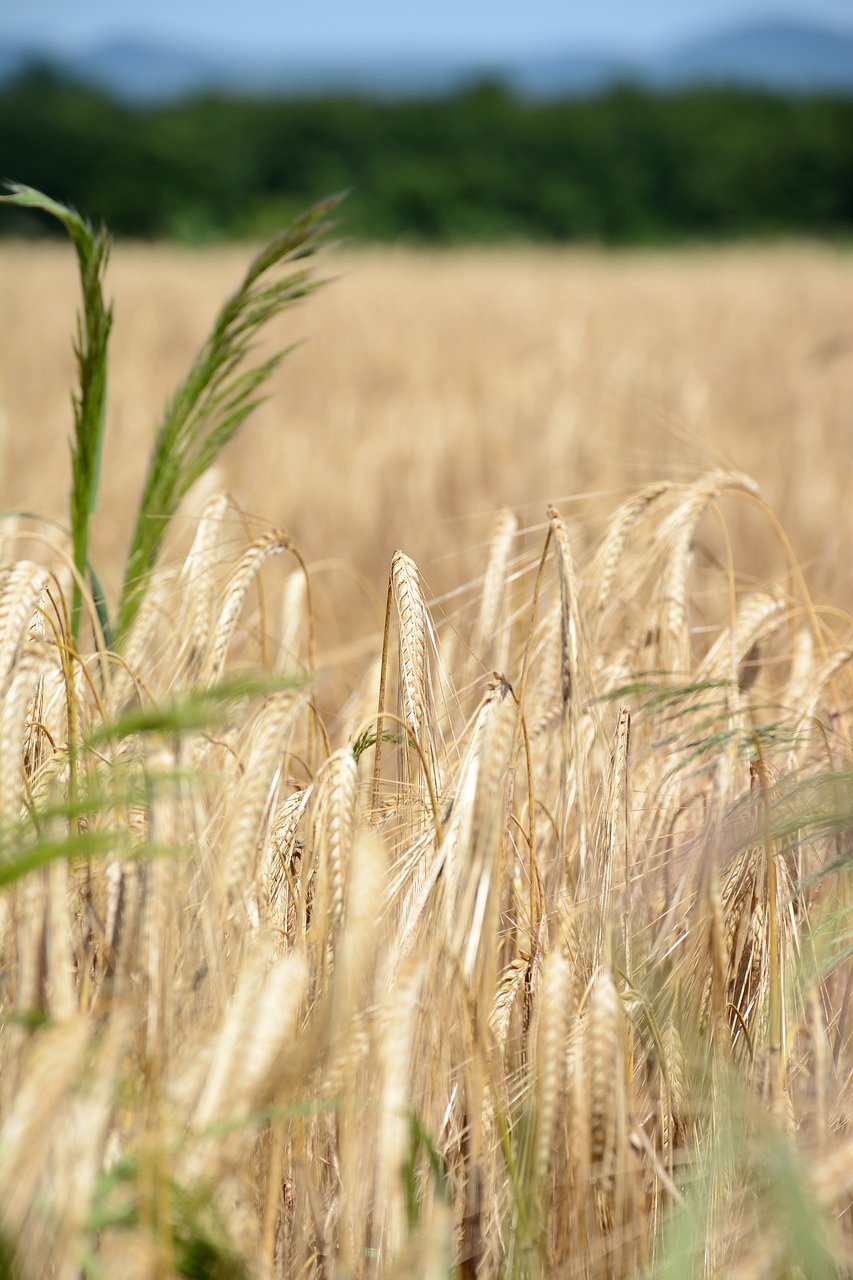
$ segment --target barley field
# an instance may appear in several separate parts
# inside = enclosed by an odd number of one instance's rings
[[[532,251],[438,254],[395,252],[326,255],[316,269],[329,286],[276,324],[269,345],[305,340],[278,374],[272,395],[225,457],[216,483],[232,492],[242,508],[289,531],[312,562],[337,560],[368,575],[376,591],[397,546],[413,555],[437,595],[473,574],[495,510],[512,505],[524,527],[541,523],[546,502],[603,494],[605,512],[640,483],[664,478],[688,480],[714,466],[736,467],[756,478],[818,591],[848,605],[851,523],[845,518],[853,429],[853,256],[814,247],[663,254]],[[110,559],[126,539],[154,425],[223,298],[236,284],[248,254],[241,248],[202,251],[120,246],[114,249],[106,288],[115,306],[101,529],[95,532],[95,558],[110,578]],[[71,341],[78,291],[73,256],[66,247],[0,245],[0,408],[3,436],[3,504],[57,516],[66,508]]]
[[[651,254],[326,252],[315,269],[331,283],[269,326],[263,350],[306,338],[274,376],[269,398],[182,504],[131,617],[112,645],[87,588],[78,627],[67,528],[77,275],[66,245],[0,245],[0,397],[4,474],[0,630],[0,1274],[21,1277],[629,1277],[832,1277],[853,1275],[853,840],[853,675],[848,492],[853,443],[853,257],[813,246]],[[156,421],[245,264],[246,251],[116,247],[105,286],[115,303],[106,440],[89,556],[114,609]]]

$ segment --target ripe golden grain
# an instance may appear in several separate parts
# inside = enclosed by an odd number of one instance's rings
[[[504,482],[471,466],[445,470],[431,494],[471,504],[485,491],[494,529],[477,560],[466,528],[462,561],[435,566],[451,535],[442,524],[426,559],[391,554],[346,503],[320,503],[297,434],[291,468],[315,506],[286,490],[310,539],[348,533],[374,589],[390,580],[395,644],[386,667],[387,731],[406,739],[386,754],[375,811],[366,792],[383,639],[337,578],[325,601],[310,565],[289,577],[275,554],[290,543],[216,496],[188,523],[189,562],[175,552],[156,576],[119,662],[106,662],[85,627],[78,660],[66,648],[60,552],[21,542],[3,583],[2,805],[14,828],[24,814],[27,852],[55,841],[72,853],[0,886],[0,1229],[15,1242],[22,1274],[68,1274],[133,1255],[140,1275],[175,1274],[185,1242],[221,1262],[276,1277],[435,1275],[606,1276],[671,1273],[687,1254],[702,1276],[807,1273],[810,1256],[795,1214],[778,1212],[795,1185],[828,1266],[841,1274],[849,1261],[851,1045],[844,1032],[850,985],[846,780],[853,729],[850,637],[843,617],[816,613],[752,483],[712,459],[624,496],[624,477],[603,460],[600,484],[620,492],[593,505],[498,514]],[[159,710],[244,667],[316,673],[315,688],[227,706],[226,724],[92,736],[111,713]],[[393,522],[412,492],[381,437],[372,487],[354,486]],[[520,361],[509,383],[492,357],[500,396],[523,395],[532,414],[549,375]],[[434,473],[425,431],[411,516],[424,527]],[[686,291],[676,271],[659,362],[677,347]],[[472,715],[472,653],[502,667]],[[536,315],[511,268],[513,332]],[[427,341],[431,412],[450,384]],[[595,280],[614,306],[616,279],[577,262],[581,292]],[[639,378],[644,366],[623,325],[622,378]],[[460,594],[434,601],[424,582],[453,571]],[[844,378],[835,371],[832,395],[808,383],[828,422]],[[734,367],[726,336],[693,355]],[[770,1013],[774,983],[783,999],[781,1044]],[[731,409],[755,413],[751,382]],[[815,539],[813,500],[797,534]],[[319,599],[318,653],[311,657],[314,600]],[[323,393],[335,418],[334,381],[325,370]],[[0,861],[7,876],[20,847],[12,841]],[[481,466],[497,467],[499,440]],[[711,281],[698,290],[713,312]]]

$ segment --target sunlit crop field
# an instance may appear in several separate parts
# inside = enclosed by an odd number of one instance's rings
[[[183,506],[133,616],[112,647],[88,596],[76,632],[66,529],[76,275],[66,248],[1,245],[0,250],[0,402],[5,470],[0,616],[0,1274],[30,1277],[352,1277],[817,1278],[853,1275],[853,881],[853,697],[850,482],[853,453],[853,258],[816,247],[608,256],[590,253],[328,254],[317,267],[331,282],[275,324],[270,346],[305,338],[276,376],[271,397]],[[117,247],[107,283],[116,313],[101,494],[89,551],[112,614],[155,424],[247,254]]]
[[[337,560],[366,575],[378,591],[395,547],[412,554],[436,594],[464,580],[497,508],[509,504],[525,526],[542,523],[545,502],[591,493],[608,495],[605,508],[642,480],[691,477],[713,465],[735,466],[753,476],[782,522],[818,590],[848,604],[852,522],[847,518],[849,467],[853,441],[853,256],[813,248],[606,256],[575,252],[328,255],[316,269],[332,283],[277,325],[276,341],[306,340],[280,371],[271,402],[261,408],[225,459],[216,483],[231,490],[242,507],[290,531],[310,562]],[[106,576],[129,528],[154,425],[225,294],[237,285],[247,250],[195,251],[120,246],[113,253],[108,286],[115,308],[102,519],[92,555]],[[78,289],[71,250],[0,244],[0,411],[3,427],[3,504],[60,517],[66,506],[72,329]]]

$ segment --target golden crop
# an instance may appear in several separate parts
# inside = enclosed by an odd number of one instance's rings
[[[849,895],[853,817],[848,483],[853,401],[853,259],[817,248],[606,256],[589,253],[366,254],[327,261],[335,282],[278,326],[275,340],[310,337],[285,365],[272,396],[185,509],[118,656],[105,653],[90,615],[78,650],[71,644],[63,515],[75,283],[66,249],[4,245],[0,251],[0,405],[5,435],[4,505],[36,514],[6,522],[0,611],[0,1254],[15,1275],[413,1277],[837,1276],[853,1274]],[[119,247],[111,277],[116,317],[101,517],[90,556],[114,590],[153,423],[245,255]]]

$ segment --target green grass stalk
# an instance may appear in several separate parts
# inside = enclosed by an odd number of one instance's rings
[[[95,231],[88,222],[71,209],[32,188],[10,183],[10,195],[0,197],[0,201],[24,208],[40,210],[59,220],[68,232],[77,254],[83,297],[82,311],[78,315],[75,345],[79,386],[72,398],[74,418],[74,439],[72,445],[72,484],[70,498],[70,513],[74,565],[77,571],[73,587],[71,624],[74,643],[78,642],[82,610],[82,582],[88,571],[89,528],[97,501],[105,424],[107,392],[108,346],[112,322],[112,307],[105,305],[102,286],[110,249],[110,239],[104,227]],[[95,594],[102,598],[99,586],[93,578]]]

